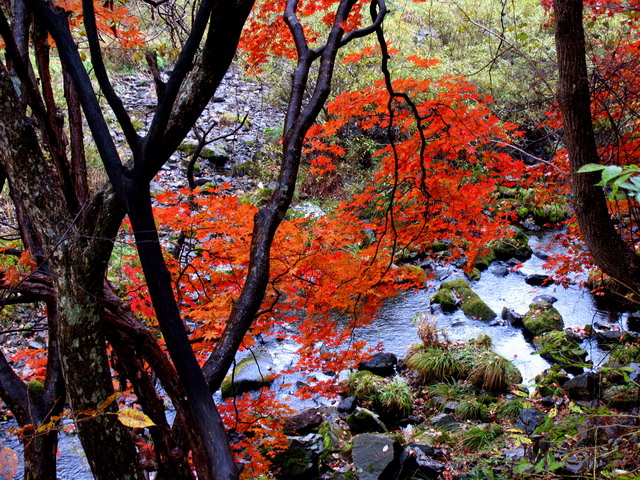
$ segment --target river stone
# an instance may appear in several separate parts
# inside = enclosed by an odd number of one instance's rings
[[[354,412],[347,416],[346,421],[349,426],[352,433],[357,434],[370,432],[385,433],[387,430],[377,414],[365,408],[357,407]]]
[[[597,398],[600,392],[600,384],[598,375],[592,372],[585,372],[587,373],[580,374],[569,380],[563,385],[563,388],[571,400],[584,401],[590,401]]]
[[[528,239],[527,235],[516,227],[512,226],[513,236],[509,238],[506,238],[493,241],[489,244],[498,260],[508,260],[512,258],[515,258],[519,260],[526,260],[531,257],[533,250],[528,244]]]
[[[310,480],[319,478],[319,459],[320,455],[323,451],[323,444],[322,437],[318,434],[310,434],[303,437],[290,437],[290,443],[286,450],[277,454],[273,462],[273,469],[278,480]]]
[[[387,435],[377,435],[366,433],[354,436],[352,454],[354,466],[356,470],[358,480],[391,480],[398,478],[399,460],[401,448],[397,440]]]
[[[538,426],[542,424],[545,419],[545,415],[537,409],[533,408],[525,408],[520,414],[514,425],[518,429],[524,432],[528,435],[532,435],[535,431]]]
[[[446,465],[431,458],[420,448],[414,448],[407,445],[402,454],[400,460],[401,465],[400,478],[408,478],[435,479],[440,478],[446,467]]]
[[[308,408],[290,417],[286,420],[284,425],[285,431],[289,434],[305,435],[313,431],[316,431],[324,419],[317,408]]]
[[[523,324],[525,332],[533,337],[541,335],[546,332],[557,330],[562,330],[564,327],[564,322],[560,313],[549,303],[532,303],[529,307],[529,311],[523,316]]]
[[[532,303],[536,304],[545,303],[552,304],[558,301],[559,300],[555,297],[550,295],[543,294],[541,295],[537,295],[537,296],[533,298]]]
[[[383,377],[387,377],[395,375],[395,369],[397,362],[397,357],[395,354],[387,352],[382,352],[374,355],[370,360],[366,361],[360,362],[358,369],[367,371]]]
[[[341,401],[337,408],[340,414],[348,414],[354,411],[357,405],[357,400],[355,396],[349,396]]]
[[[502,319],[508,322],[512,326],[519,328],[523,327],[522,321],[523,315],[516,312],[512,309],[506,308],[508,307],[503,307],[501,314]]]
[[[274,378],[274,365],[272,356],[267,353],[262,353],[255,356],[251,355],[237,363],[235,370],[228,374],[223,381],[221,387],[221,391],[223,398],[240,395],[240,394],[270,386]]]
[[[432,303],[439,303],[445,312],[450,308],[457,307],[459,301],[462,309],[466,316],[472,318],[488,322],[496,318],[496,313],[482,301],[480,297],[472,290],[467,282],[463,279],[456,279],[442,283],[439,290],[432,299]]]
[[[627,326],[629,330],[636,332],[640,332],[640,312],[636,312],[629,314],[627,321]]]
[[[541,285],[547,286],[553,284],[553,280],[550,276],[543,274],[539,274],[530,274],[525,277],[525,282],[530,285],[535,286],[543,286]]]
[[[449,414],[442,413],[435,416],[428,420],[428,424],[436,428],[440,428],[448,431],[452,430],[456,430],[460,427],[453,415]]]
[[[611,330],[607,331],[597,331],[595,337],[600,348],[607,351],[611,350],[617,346],[621,345],[621,341],[624,333],[618,330]]]

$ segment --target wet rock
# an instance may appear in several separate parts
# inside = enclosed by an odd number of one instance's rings
[[[600,392],[600,383],[598,375],[592,372],[585,372],[587,373],[580,374],[569,380],[563,385],[563,388],[571,400],[590,401],[596,399]]]
[[[439,303],[444,311],[450,311],[460,306],[467,317],[473,318],[488,322],[496,318],[496,313],[487,306],[476,293],[472,290],[467,282],[463,279],[457,279],[442,283],[440,289],[432,299],[432,303]]]
[[[612,349],[617,346],[621,345],[624,333],[618,330],[611,330],[607,331],[597,331],[595,337],[600,348],[604,350],[608,351]]]
[[[520,314],[511,309],[504,307],[501,314],[502,319],[508,322],[512,326],[519,328],[521,328],[523,325],[522,321],[523,315]]]
[[[456,421],[455,417],[450,414],[443,413],[437,415],[428,420],[429,425],[436,428],[440,428],[444,430],[455,430],[459,428],[459,425]]]
[[[348,414],[354,411],[357,405],[357,400],[355,396],[349,396],[341,401],[337,408],[339,413],[344,414]]]
[[[322,437],[317,434],[310,434],[304,437],[291,437],[289,445],[287,449],[276,456],[273,463],[273,469],[278,480],[311,480],[319,478],[319,457],[323,450],[323,446]]]
[[[382,352],[374,355],[370,360],[361,362],[358,367],[358,369],[367,371],[383,377],[387,377],[395,375],[395,368],[397,364],[397,357],[394,353]]]
[[[387,480],[396,479],[400,465],[399,460],[402,451],[398,441],[391,437],[386,435],[365,434],[367,433],[354,436],[352,455],[354,465],[358,480]]]
[[[347,441],[350,437],[349,432],[344,428],[342,424],[335,420],[327,420],[320,425],[318,432],[322,437],[324,449],[328,453],[340,451],[346,447]]]
[[[491,271],[495,276],[500,277],[504,277],[508,276],[510,272],[509,268],[503,265],[497,265],[493,267],[492,267]]]
[[[627,326],[630,331],[639,332],[640,332],[640,312],[630,313],[627,319]]]
[[[543,358],[551,363],[563,366],[570,373],[582,373],[588,352],[580,347],[580,338],[576,335],[570,332],[562,331],[550,331],[534,339],[534,344]]]
[[[415,448],[407,446],[404,450],[400,460],[401,466],[400,478],[408,478],[435,479],[440,478],[445,469],[446,465],[431,458],[420,448]]]
[[[444,413],[448,413],[451,414],[455,412],[459,405],[461,403],[457,401],[448,401],[443,405],[442,410]]]
[[[525,458],[525,451],[524,447],[519,447],[517,448],[504,449],[502,452],[504,456],[505,461],[510,464],[518,464],[521,460]]]
[[[270,386],[274,378],[274,368],[273,359],[269,353],[263,353],[255,356],[251,355],[238,363],[233,371],[226,376],[222,383],[221,387],[222,397],[236,396],[251,391]]]
[[[546,417],[543,413],[538,410],[534,408],[527,408],[522,411],[519,416],[514,425],[515,427],[524,432],[528,435],[532,435],[535,431],[537,427],[543,423]]]
[[[511,227],[513,233],[513,237],[493,241],[489,244],[495,254],[497,260],[507,260],[513,258],[520,260],[525,260],[531,257],[532,253],[532,249],[528,244],[528,239],[527,235],[516,227]]]
[[[525,332],[529,335],[534,337],[553,330],[562,330],[564,327],[564,322],[560,313],[554,308],[552,304],[546,303],[532,303],[529,307],[529,311],[523,316],[523,324]]]
[[[544,295],[539,295],[533,298],[532,303],[537,304],[545,303],[552,304],[558,301],[559,300],[555,297],[550,295],[542,294]]]
[[[294,415],[286,420],[284,425],[285,431],[289,434],[305,435],[317,430],[320,425],[323,421],[323,418],[318,409],[319,408],[308,408]]]
[[[550,276],[542,274],[530,274],[525,277],[525,282],[530,285],[535,286],[540,286],[544,285],[545,286],[553,284],[553,280]]]
[[[381,433],[385,433],[387,430],[377,414],[365,408],[357,407],[354,412],[347,416],[346,421],[349,426],[352,433],[357,434],[372,432]]]

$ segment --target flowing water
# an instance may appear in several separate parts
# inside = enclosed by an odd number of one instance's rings
[[[598,310],[592,296],[588,291],[577,286],[564,287],[556,285],[533,287],[524,282],[526,274],[543,273],[544,256],[548,253],[544,248],[551,240],[551,233],[538,236],[531,236],[530,242],[535,254],[516,272],[501,277],[499,270],[507,264],[496,262],[482,274],[481,279],[471,284],[474,291],[499,315],[504,307],[510,308],[521,314],[525,314],[536,295],[551,295],[558,299],[554,305],[563,316],[566,327],[583,327],[596,321],[604,323],[620,320],[617,314]],[[431,316],[436,319],[439,329],[445,332],[451,340],[462,341],[474,338],[483,333],[492,337],[495,351],[514,362],[521,372],[525,383],[531,383],[534,377],[550,365],[535,352],[533,346],[525,340],[520,330],[500,321],[492,325],[465,317],[461,310],[447,315],[435,309]],[[407,347],[419,341],[413,319],[419,314],[431,311],[430,298],[437,289],[437,282],[420,291],[405,293],[391,300],[383,307],[377,320],[359,334],[371,344],[382,343],[385,351],[393,352],[401,358],[405,355]],[[90,480],[92,476],[77,437],[61,434],[58,461],[58,479],[63,480]],[[295,344],[273,342],[266,346],[273,357],[276,370],[288,367],[295,358]],[[20,447],[16,439],[8,434],[9,424],[5,423],[0,428],[0,442],[20,452]],[[602,362],[603,352],[587,339],[583,344],[595,366]],[[279,392],[282,397],[290,399],[293,406],[299,408],[314,404],[314,401],[302,403],[296,402],[290,392],[291,387],[282,387]],[[439,272],[440,281],[461,277],[461,271],[452,266]],[[281,378],[278,383],[292,384],[306,379],[301,376]],[[324,399],[316,398],[315,403],[322,403]],[[22,479],[21,467],[17,478]]]

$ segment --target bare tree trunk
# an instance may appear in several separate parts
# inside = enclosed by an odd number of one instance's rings
[[[640,293],[640,258],[623,240],[615,229],[609,213],[602,188],[593,186],[600,181],[598,173],[576,173],[585,164],[599,162],[590,108],[591,104],[586,62],[585,39],[582,21],[583,0],[555,0],[554,4],[559,77],[558,99],[564,123],[564,139],[569,155],[571,171],[573,201],[576,214],[583,237],[590,253],[603,272],[635,291]]]

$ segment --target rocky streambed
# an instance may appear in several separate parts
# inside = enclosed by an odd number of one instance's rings
[[[255,351],[259,363],[249,358],[226,386],[232,392],[250,391],[268,383],[300,412],[289,420],[290,448],[276,459],[273,475],[284,480],[323,478],[365,480],[407,478],[515,478],[519,475],[537,475],[551,471],[577,478],[589,471],[632,471],[633,465],[605,455],[612,450],[628,460],[637,458],[637,387],[640,353],[637,337],[623,334],[635,328],[636,316],[599,309],[590,291],[575,285],[567,287],[553,284],[542,267],[548,254],[553,233],[530,232],[521,247],[529,253],[503,251],[468,279],[458,267],[437,262],[415,262],[434,275],[424,289],[399,295],[384,306],[375,322],[358,333],[371,344],[382,343],[386,354],[363,366],[364,374],[342,374],[349,385],[345,396],[339,403],[318,397],[306,402],[297,402],[290,386],[308,381],[303,375],[272,377],[296,361],[296,344],[283,342],[265,343]],[[200,135],[214,123],[220,126],[211,137],[223,137],[208,145],[194,172],[197,185],[231,183],[239,195],[268,186],[269,179],[259,179],[240,167],[250,165],[259,156],[282,121],[281,113],[263,101],[262,86],[245,81],[239,73],[231,72],[202,118]],[[492,383],[468,381],[474,368],[462,365],[458,374],[429,379],[406,360],[408,347],[417,344],[429,350],[428,359],[443,351],[464,364],[465,359],[495,358],[492,365],[508,360],[518,369],[518,375],[507,374],[507,385],[487,389]],[[151,186],[156,190],[187,187],[185,172],[188,160],[200,140],[192,133],[178,153],[174,154]],[[141,129],[146,128],[153,103],[152,79],[138,76],[123,77],[119,85],[128,105],[136,108]],[[92,477],[75,436],[60,435],[59,478],[79,480]],[[439,345],[425,345],[415,319],[425,313],[441,340]],[[555,435],[556,427],[575,433],[571,444]],[[10,425],[4,424],[5,444],[19,451],[18,442],[6,433]],[[613,415],[592,414],[594,407],[612,408]],[[571,415],[582,416],[589,421],[583,427]],[[249,122],[242,123],[245,113],[250,113]],[[610,355],[611,350],[631,353]],[[593,335],[583,335],[592,326]]]

